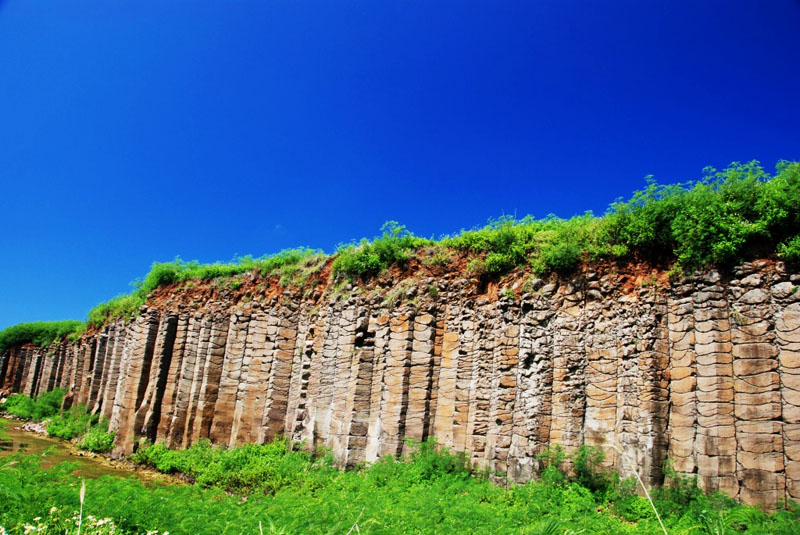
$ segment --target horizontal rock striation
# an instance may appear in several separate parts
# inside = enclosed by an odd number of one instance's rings
[[[141,438],[183,448],[203,438],[225,445],[268,441],[279,435],[330,449],[344,467],[408,451],[406,439],[423,440],[433,436],[438,443],[466,453],[479,466],[507,473],[513,481],[526,481],[538,472],[537,452],[555,443],[571,451],[585,443],[604,450],[608,466],[625,474],[637,470],[648,485],[663,483],[662,466],[668,457],[677,473],[696,475],[703,489],[720,489],[746,502],[773,506],[783,499],[800,499],[800,291],[800,277],[769,261],[740,266],[724,278],[714,271],[676,283],[638,282],[611,269],[583,271],[573,276],[531,281],[526,292],[513,298],[479,294],[473,283],[453,273],[436,279],[407,279],[400,295],[404,302],[388,305],[376,284],[337,298],[319,292],[304,298],[285,292],[268,300],[223,298],[181,303],[180,289],[171,289],[170,299],[152,299],[134,320],[114,322],[74,343],[16,347],[0,356],[0,388],[33,395],[58,387],[66,388],[70,399],[109,419],[117,433],[115,454],[129,454]]]

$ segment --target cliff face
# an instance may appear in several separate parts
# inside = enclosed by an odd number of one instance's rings
[[[560,444],[569,450],[588,443],[604,450],[608,465],[626,474],[635,468],[649,485],[659,485],[663,461],[669,457],[678,472],[697,475],[703,489],[721,489],[747,502],[773,505],[783,498],[800,499],[800,291],[800,276],[787,273],[781,264],[758,262],[736,268],[729,277],[712,272],[676,283],[603,269],[585,270],[571,277],[529,282],[524,294],[517,285],[515,297],[497,297],[496,288],[484,293],[457,273],[424,279],[389,277],[334,299],[319,289],[304,296],[247,281],[244,290],[173,288],[158,290],[134,321],[113,323],[73,344],[16,347],[0,356],[0,384],[4,390],[34,394],[60,386],[71,392],[73,403],[85,404],[108,419],[116,433],[116,454],[130,453],[140,437],[182,448],[206,436],[218,444],[260,443],[281,434],[331,449],[339,462],[348,466],[405,451],[405,439],[435,438],[441,444],[466,453],[476,463],[524,481],[537,474],[536,454],[549,444]],[[396,298],[388,305],[386,291]]]

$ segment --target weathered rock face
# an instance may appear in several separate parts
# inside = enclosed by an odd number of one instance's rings
[[[318,293],[304,299],[286,295],[263,301],[210,300],[200,304],[152,303],[133,321],[114,323],[74,344],[15,348],[0,356],[0,387],[32,395],[60,386],[71,392],[75,403],[85,404],[111,421],[118,454],[130,453],[140,437],[182,448],[204,437],[223,445],[268,441],[279,434],[331,449],[341,464],[347,466],[405,452],[405,438],[421,440],[434,436],[440,444],[468,453],[473,462],[525,482],[537,473],[536,453],[553,443],[571,450],[585,443],[603,449],[609,466],[626,473],[636,469],[650,486],[662,482],[662,464],[669,457],[676,471],[697,476],[703,489],[721,489],[747,502],[773,505],[783,498],[800,499],[800,291],[800,276],[787,273],[780,264],[763,262],[742,266],[725,278],[714,272],[670,285],[631,285],[614,272],[585,271],[572,277],[533,282],[531,291],[514,299],[477,296],[473,284],[458,276],[419,281],[405,296],[415,302],[388,306],[378,292],[359,291],[338,300]],[[438,292],[425,292],[435,282]]]

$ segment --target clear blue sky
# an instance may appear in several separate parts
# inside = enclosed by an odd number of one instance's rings
[[[642,186],[646,174],[668,183],[698,178],[704,166],[756,159],[772,170],[779,159],[800,160],[800,2],[794,0],[640,1],[288,1],[48,1],[0,0],[0,328],[23,321],[83,318],[92,306],[129,289],[128,282],[144,275],[155,259],[230,260],[236,253],[259,255],[302,244],[331,252],[339,242],[376,234],[384,220],[398,220],[420,235],[439,235],[478,225],[499,214],[570,216],[590,209],[602,214],[609,202]]]

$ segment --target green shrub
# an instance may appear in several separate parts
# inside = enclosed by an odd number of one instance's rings
[[[401,264],[409,258],[410,252],[431,243],[431,241],[415,236],[403,226],[394,221],[388,221],[381,227],[382,235],[370,241],[365,238],[358,243],[347,244],[339,247],[332,268],[334,276],[341,274],[351,279],[357,277],[366,277],[378,274],[389,266],[395,264]]]
[[[86,480],[86,498],[83,510],[90,530],[98,518],[110,518],[119,533],[144,534],[156,530],[176,535],[259,533],[259,521],[264,532],[321,535],[354,533],[389,534],[490,533],[501,535],[579,533],[605,535],[664,535],[656,521],[643,507],[640,497],[629,494],[624,518],[618,512],[619,495],[593,493],[573,480],[557,486],[536,481],[504,488],[470,474],[466,460],[428,443],[404,458],[383,457],[378,463],[346,471],[335,470],[308,455],[300,458],[284,445],[265,451],[203,447],[188,457],[185,452],[173,452],[199,465],[209,460],[221,481],[229,482],[220,470],[232,468],[232,477],[246,486],[229,493],[219,488],[203,489],[201,485],[144,484],[132,478],[104,477]],[[39,456],[23,457],[0,458],[0,524],[16,535],[25,533],[24,525],[48,524],[48,532],[71,533],[75,525],[59,523],[79,509],[80,482],[70,474],[76,465],[42,470]],[[667,530],[672,535],[708,534],[707,528],[722,527],[722,533],[747,533],[751,535],[788,535],[796,532],[800,513],[795,507],[767,515],[718,496],[701,495],[686,506],[663,514]],[[270,479],[251,486],[249,477]],[[224,455],[227,464],[219,462]]]
[[[56,388],[51,391],[40,395],[34,401],[33,409],[31,417],[34,421],[41,421],[55,415],[59,412],[63,399],[66,393],[64,389],[60,388]]]
[[[487,270],[485,261],[481,258],[477,257],[472,259],[467,263],[466,270],[467,274],[472,277],[479,278],[486,274]]]
[[[23,394],[11,394],[2,405],[2,411],[24,419],[31,419],[34,409],[34,401]]]
[[[402,265],[417,254],[427,266],[447,266],[456,250],[472,257],[466,269],[469,277],[498,277],[513,269],[529,266],[540,276],[553,271],[569,272],[582,261],[605,259],[639,259],[674,263],[672,273],[686,272],[713,265],[722,267],[762,255],[775,255],[792,264],[800,264],[800,162],[781,162],[772,177],[755,161],[743,164],[735,162],[724,170],[706,169],[700,181],[662,186],[649,178],[645,188],[634,193],[629,200],[615,200],[601,218],[589,212],[564,220],[551,214],[543,219],[503,217],[489,221],[487,225],[435,241],[415,236],[396,221],[388,221],[382,228],[382,234],[371,241],[366,239],[339,247],[332,264],[332,274],[350,279],[374,277],[392,265]],[[321,272],[327,258],[321,251],[301,247],[258,258],[238,257],[229,263],[202,264],[180,260],[154,264],[143,280],[135,282],[133,292],[102,303],[89,312],[88,323],[98,327],[113,318],[134,316],[145,302],[148,294],[160,286],[199,280],[227,279],[248,272],[258,271],[264,276],[278,276],[281,284],[304,286],[313,274]],[[75,341],[87,327],[80,322],[53,322],[16,325],[0,332],[0,351],[23,342],[46,345],[65,336]],[[235,290],[241,283],[233,279],[228,285]]]
[[[115,436],[115,432],[103,431],[109,426],[101,424],[96,427],[93,427],[88,430],[79,443],[79,447],[82,449],[94,452],[101,453],[110,452],[113,447],[113,443]]]
[[[301,263],[313,260],[317,268],[321,268],[322,261],[326,258],[322,251],[302,247],[282,251],[278,253],[257,258],[250,256],[238,257],[229,263],[200,264],[196,261],[187,262],[177,257],[171,262],[160,263],[156,261],[144,279],[133,283],[134,289],[132,293],[118,296],[93,308],[89,313],[89,325],[100,326],[110,319],[135,315],[146,300],[148,295],[160,286],[198,280],[227,279],[244,273],[259,271],[263,276],[280,275],[286,284],[286,272],[295,272]],[[241,285],[241,281],[234,280],[229,282],[229,288],[236,289]]]
[[[86,434],[92,426],[99,423],[99,417],[89,413],[87,407],[78,405],[73,405],[69,410],[60,412],[49,421],[46,428],[49,435],[69,440]]]
[[[247,444],[233,449],[215,448],[205,439],[184,450],[170,450],[163,444],[154,444],[139,449],[130,459],[135,463],[155,468],[163,473],[179,473],[188,476],[202,486],[220,488],[229,492],[273,494],[283,487],[313,484],[313,480],[331,468],[328,460],[313,462],[309,452],[292,450],[287,439],[280,438],[268,444]]]
[[[581,445],[575,452],[572,457],[573,463],[573,469],[575,473],[575,480],[584,487],[594,492],[603,494],[612,489],[618,481],[616,473],[603,468],[602,465],[605,455],[603,451],[593,446]]]
[[[799,235],[783,243],[779,244],[778,249],[778,257],[791,265],[797,266],[796,265],[800,264],[800,235]]]
[[[422,263],[429,266],[446,267],[452,263],[452,255],[446,248],[439,245],[435,245],[429,248],[428,249],[429,254],[423,258]]]
[[[23,394],[13,394],[7,398],[6,402],[0,407],[3,411],[23,419],[40,421],[58,414],[65,392],[63,389],[57,388],[51,391],[34,398],[31,398]]]
[[[58,321],[54,322],[43,322],[23,323],[12,326],[0,331],[0,353],[14,346],[30,343],[42,347],[50,345],[54,341],[59,340],[73,333],[83,327],[84,323],[79,321]]]

